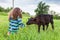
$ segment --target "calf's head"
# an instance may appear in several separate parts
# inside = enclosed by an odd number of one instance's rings
[[[29,18],[26,24],[28,25],[35,24],[36,23],[36,19],[34,18]]]

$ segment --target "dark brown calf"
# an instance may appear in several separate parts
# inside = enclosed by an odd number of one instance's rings
[[[37,24],[38,26],[38,32],[40,32],[40,26],[42,25],[43,26],[43,30],[45,30],[45,24],[47,26],[46,29],[47,30],[50,22],[52,26],[52,29],[54,29],[54,24],[53,19],[53,15],[45,14],[41,14],[39,15],[34,18],[30,18],[26,24],[29,25],[33,24]]]

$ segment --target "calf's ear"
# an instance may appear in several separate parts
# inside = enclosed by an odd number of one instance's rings
[[[37,18],[34,19],[35,22],[39,22],[39,19]]]

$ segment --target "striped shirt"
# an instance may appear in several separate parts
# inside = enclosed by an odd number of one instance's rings
[[[18,19],[14,20],[11,18],[10,17],[9,26],[9,31],[12,32],[17,32],[18,28],[19,30],[19,26],[20,26],[24,27],[24,23],[23,25],[22,20],[21,18],[16,18]]]

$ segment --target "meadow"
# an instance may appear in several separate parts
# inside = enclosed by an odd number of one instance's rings
[[[37,25],[33,25],[35,24],[27,26],[26,23],[28,19],[28,17],[27,16],[23,16],[23,20],[22,18],[24,25],[25,23],[25,27],[23,28],[19,27],[18,33],[16,34],[10,34],[10,36],[7,36],[8,28],[9,24],[8,19],[8,17],[3,15],[0,15],[0,40],[60,40],[60,20],[58,20],[54,19],[54,30],[52,30],[50,23],[48,29],[48,30],[43,31],[42,28],[42,26],[39,34],[37,31]]]

